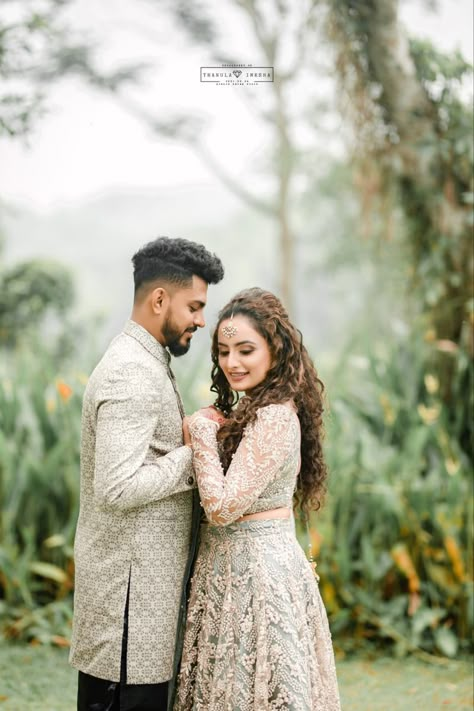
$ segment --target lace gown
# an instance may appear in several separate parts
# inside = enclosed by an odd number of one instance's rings
[[[332,645],[326,614],[312,569],[296,539],[293,519],[236,521],[245,514],[291,506],[299,466],[300,436],[299,421],[295,412],[285,405],[270,405],[259,410],[256,421],[248,426],[225,477],[219,460],[216,437],[218,424],[196,413],[189,422],[194,454],[194,463],[201,499],[208,521],[202,526],[201,541],[192,581],[181,668],[174,711],[338,711],[340,707]]]

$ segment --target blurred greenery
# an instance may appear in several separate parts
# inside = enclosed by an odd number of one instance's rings
[[[391,643],[397,655],[417,651],[455,656],[460,649],[468,649],[472,619],[472,496],[469,461],[442,401],[436,376],[424,369],[426,354],[434,345],[417,341],[412,335],[364,354],[353,341],[327,378],[331,398],[328,422],[327,454],[331,473],[331,486],[327,507],[313,519],[311,538],[321,580],[321,590],[331,618],[337,645],[354,649],[368,641]],[[15,376],[3,374],[0,390],[0,478],[2,506],[0,533],[0,621],[6,638],[33,640],[55,644],[67,644],[73,576],[72,546],[78,503],[79,437],[81,397],[87,376],[70,371],[58,371],[46,354],[35,353],[35,358],[25,356],[15,364]],[[207,360],[198,353],[179,378],[188,412],[209,400]],[[471,361],[457,353],[456,358],[460,382]],[[301,543],[306,546],[306,530],[300,526]]]
[[[3,632],[7,638],[33,638],[43,642],[62,644],[69,635],[70,595],[73,585],[72,546],[79,501],[78,474],[80,430],[81,392],[87,377],[78,373],[70,374],[66,381],[44,351],[40,354],[17,353],[13,377],[3,372],[0,388],[0,497],[2,504],[0,515],[0,618]]]
[[[23,138],[31,134],[37,122],[46,113],[46,98],[52,86],[66,76],[75,76],[100,89],[113,92],[127,82],[136,81],[144,66],[126,64],[105,72],[97,67],[97,47],[91,41],[75,31],[65,16],[66,9],[72,4],[71,0],[3,0],[0,9],[0,75],[3,79],[0,94],[0,137]]]
[[[348,100],[345,110],[355,132],[352,160],[361,201],[361,225],[367,237],[375,239],[383,251],[387,242],[395,241],[410,258],[406,284],[422,318],[420,325],[445,346],[434,353],[431,365],[440,381],[441,397],[454,413],[454,388],[459,385],[450,353],[460,346],[473,357],[473,292],[474,264],[472,244],[474,177],[474,147],[472,139],[473,108],[465,86],[472,86],[472,66],[457,52],[447,54],[434,47],[428,40],[409,39],[398,18],[399,0],[375,0],[355,5],[348,0],[325,0],[328,10],[327,29],[337,60],[337,75]],[[472,416],[469,412],[464,424],[464,447],[472,447]],[[462,384],[463,392],[473,387],[472,378]]]
[[[391,53],[380,59],[380,9],[397,6],[395,0],[374,0],[371,14],[363,3],[327,0],[333,11],[332,43],[339,48],[337,68],[358,111],[357,142],[351,160],[329,163],[321,176],[305,162],[305,182],[294,203],[285,195],[283,216],[291,201],[291,236],[301,272],[294,300],[301,326],[329,393],[326,448],[331,482],[326,508],[312,518],[310,533],[299,521],[298,534],[304,548],[311,542],[338,652],[380,645],[401,656],[411,653],[432,661],[434,656],[454,657],[469,649],[473,619],[472,360],[472,171],[471,108],[459,89],[470,68],[459,55],[445,56],[425,42],[406,43],[413,72],[394,74]],[[93,325],[71,324],[74,286],[70,273],[59,265],[31,261],[1,267],[0,285],[0,629],[5,638],[67,647],[70,631],[73,572],[72,544],[78,508],[81,395],[92,363],[88,345]],[[270,280],[275,270],[274,234],[238,218],[234,223],[248,242],[233,233],[229,271],[234,281],[254,270]],[[176,369],[188,412],[209,402],[209,357],[207,348],[189,355]],[[314,301],[323,291],[326,302],[344,300],[328,306],[327,320],[339,312],[337,348],[319,354],[315,347],[316,333],[324,328],[314,320]],[[117,240],[106,265],[89,259],[98,237],[94,230],[83,230],[93,244],[82,260],[104,277],[103,286],[116,266]],[[407,111],[399,103],[415,96],[419,110]],[[212,234],[222,240],[223,226],[219,223]],[[405,46],[397,34],[392,47]],[[289,179],[285,165],[279,182]],[[349,81],[343,68],[352,67]],[[74,261],[80,247],[74,241]],[[400,91],[408,80],[410,92]]]
[[[459,443],[464,413],[453,423],[448,409],[443,402],[437,377],[426,367],[427,353],[435,347],[410,334],[395,344],[380,344],[376,350],[361,351],[354,368],[350,353],[342,358],[331,378],[332,403],[328,423],[327,453],[332,482],[327,507],[314,521],[313,546],[319,554],[322,592],[330,613],[336,639],[340,634],[356,646],[364,639],[378,639],[393,644],[394,653],[401,655],[421,649],[454,657],[460,647],[469,647],[473,608],[473,508],[470,458]],[[466,354],[458,354],[456,366],[459,384],[464,381],[464,371],[473,367]],[[471,392],[463,405],[469,409],[473,405]]]
[[[37,332],[41,325],[46,330],[46,319],[56,316],[64,317],[74,302],[74,293],[72,277],[69,271],[59,263],[30,260],[0,271],[0,346],[11,348],[15,346],[20,339],[24,341],[31,337],[31,332]]]

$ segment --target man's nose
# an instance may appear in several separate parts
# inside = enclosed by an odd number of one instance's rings
[[[194,322],[195,326],[199,327],[201,328],[205,326],[205,320],[203,310],[195,314]]]

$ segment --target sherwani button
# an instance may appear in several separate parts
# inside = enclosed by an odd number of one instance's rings
[[[187,484],[190,486],[192,486],[194,483],[194,478],[193,476],[189,476],[187,480]]]

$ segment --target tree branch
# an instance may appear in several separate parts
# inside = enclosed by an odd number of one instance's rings
[[[191,148],[218,179],[233,193],[252,208],[272,218],[277,217],[277,207],[270,201],[257,197],[244,187],[223,167],[203,144],[201,138],[201,134],[205,124],[204,120],[196,117],[192,118],[181,115],[176,115],[166,120],[161,120],[149,113],[136,103],[123,96],[118,96],[120,103],[126,110],[148,126],[152,132],[170,140],[183,142]]]

